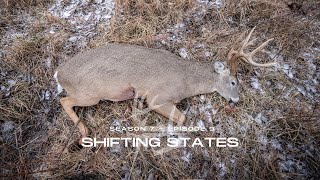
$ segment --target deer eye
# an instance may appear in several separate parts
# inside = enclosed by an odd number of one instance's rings
[[[231,85],[234,86],[236,85],[236,82],[235,81],[231,81]]]

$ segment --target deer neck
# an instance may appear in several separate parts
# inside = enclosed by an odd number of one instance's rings
[[[215,91],[216,91],[215,85],[218,79],[218,74],[214,72],[213,67],[209,64],[200,64],[197,63],[193,66],[191,66],[187,68],[189,76],[187,78],[186,86],[188,93],[187,94],[191,96],[195,96],[195,95],[211,93]]]

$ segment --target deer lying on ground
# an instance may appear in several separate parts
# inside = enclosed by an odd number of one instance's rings
[[[58,84],[58,91],[61,92],[63,87],[69,96],[60,99],[62,106],[71,119],[78,127],[83,138],[87,137],[88,133],[88,129],[75,113],[73,109],[74,106],[91,106],[97,104],[100,100],[123,101],[144,95],[149,108],[181,125],[186,119],[185,115],[176,108],[175,104],[184,99],[195,95],[211,93],[216,91],[228,101],[235,102],[239,101],[238,87],[235,75],[237,59],[243,60],[255,66],[266,67],[274,65],[275,63],[260,64],[253,61],[253,56],[267,45],[271,38],[247,55],[243,50],[248,46],[253,44],[253,40],[249,42],[250,37],[254,29],[253,28],[243,43],[241,48],[237,51],[232,48],[228,55],[229,63],[231,67],[231,72],[220,62],[216,62],[214,66],[197,62],[189,61],[181,58],[165,50],[153,49],[138,46],[122,44],[110,44],[78,54],[57,69],[54,76]]]

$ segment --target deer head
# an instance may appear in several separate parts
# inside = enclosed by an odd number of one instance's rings
[[[238,89],[237,80],[235,76],[230,75],[230,70],[226,68],[225,67],[224,63],[217,61],[216,63],[215,61],[214,67],[215,71],[219,74],[216,85],[215,86],[216,91],[223,97],[231,103],[232,102],[236,103],[237,102],[239,101],[239,96]]]

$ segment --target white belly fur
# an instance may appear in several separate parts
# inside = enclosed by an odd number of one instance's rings
[[[57,83],[57,92],[55,96],[56,96],[62,92],[63,91],[63,87],[59,84],[58,79],[57,75],[58,77],[58,71],[56,71],[53,77],[54,77]]]

